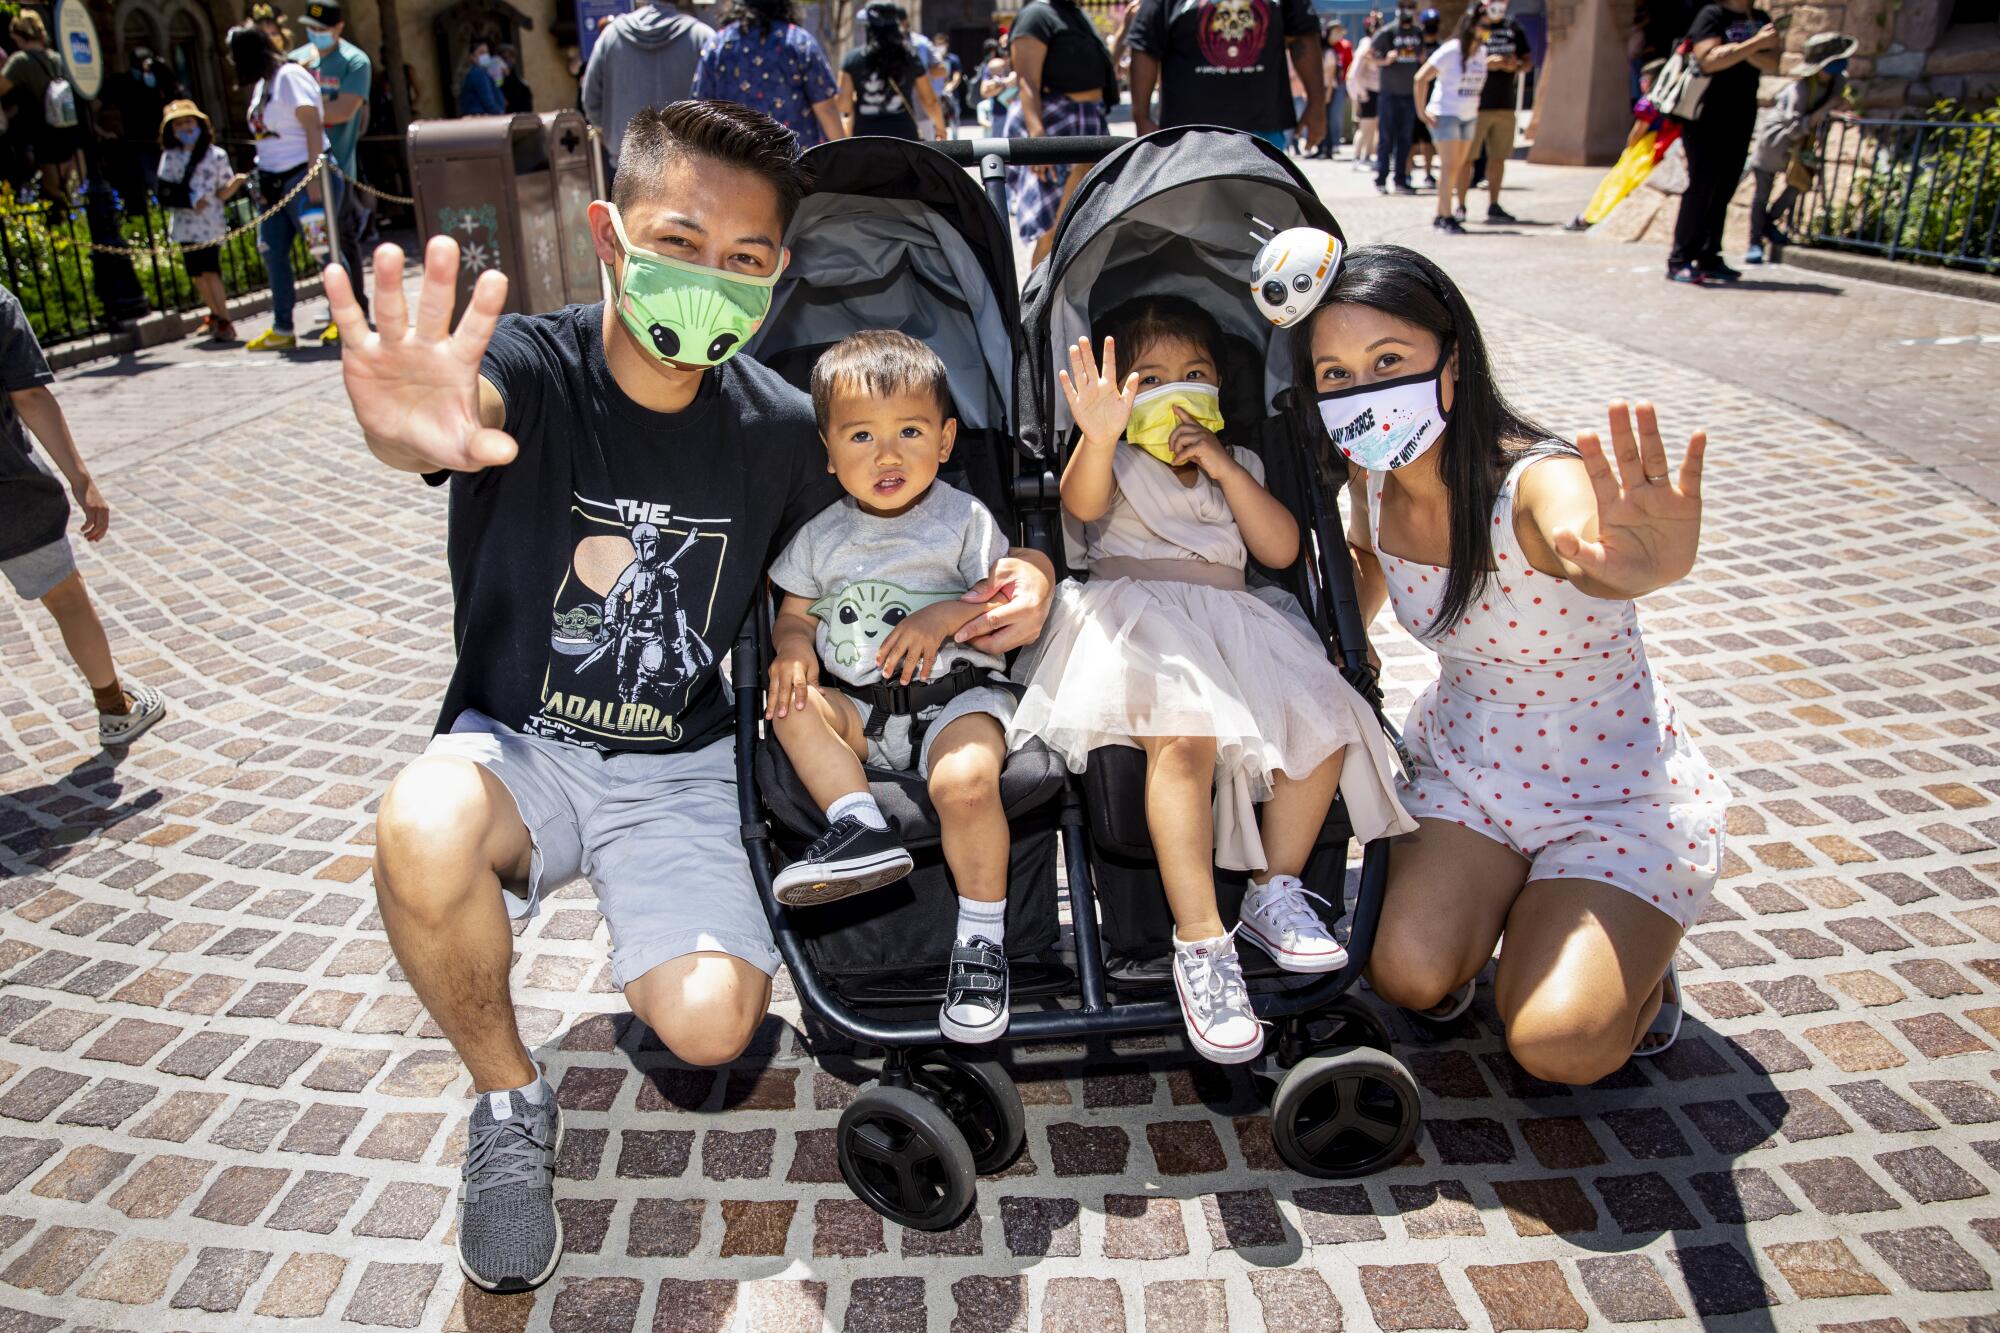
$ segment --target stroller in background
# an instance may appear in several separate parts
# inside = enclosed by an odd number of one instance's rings
[[[1276,226],[1338,227],[1298,170],[1266,145],[1230,131],[1186,129],[1133,140],[833,141],[806,154],[816,182],[798,212],[792,260],[750,353],[802,387],[824,348],[861,328],[899,328],[931,346],[947,364],[961,432],[943,478],[983,501],[1007,531],[1064,567],[1056,477],[1071,427],[1054,381],[1054,357],[1115,303],[1156,291],[1192,295],[1221,319],[1229,339],[1224,408],[1231,440],[1262,455],[1272,491],[1300,520],[1307,550],[1289,571],[1252,571],[1295,595],[1357,687],[1373,690],[1342,528],[1288,401],[1291,343],[1256,311],[1245,284],[1257,242],[1248,215]],[[1037,742],[1010,755],[1000,783],[1013,835],[1006,940],[1012,976],[1012,1023],[994,1048],[945,1043],[936,1022],[956,903],[924,785],[911,774],[868,769],[871,789],[917,861],[904,882],[801,912],[781,908],[772,892],[773,856],[796,857],[824,823],[774,739],[761,735],[770,617],[754,614],[733,653],[740,800],[748,858],[778,945],[808,1018],[883,1055],[879,1080],[857,1094],[840,1119],[836,1151],[845,1182],[879,1214],[915,1230],[948,1230],[973,1207],[976,1176],[1006,1170],[1025,1147],[1025,1109],[997,1046],[1182,1029],[1169,971],[1171,925],[1143,817],[1143,757],[1135,748],[1100,749],[1079,777]],[[1326,1179],[1366,1175],[1399,1161],[1418,1130],[1418,1092],[1373,1011],[1346,996],[1367,960],[1386,876],[1386,843],[1364,855],[1345,969],[1309,978],[1244,959],[1257,1013],[1278,1028],[1265,1058],[1283,1071],[1271,1109],[1274,1146],[1293,1169]],[[1020,312],[1009,229],[963,166],[976,164],[991,196],[1008,165],[1099,163],[1078,187]],[[1350,830],[1337,803],[1303,877],[1312,890],[1340,904]],[[1237,916],[1245,877],[1217,872],[1224,920]]]

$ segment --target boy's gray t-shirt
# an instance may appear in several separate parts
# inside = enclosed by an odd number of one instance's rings
[[[818,655],[828,670],[851,685],[869,685],[882,680],[876,656],[882,642],[904,617],[934,603],[957,599],[988,574],[1010,545],[989,511],[973,497],[936,480],[924,496],[901,514],[882,518],[862,511],[854,498],[848,495],[807,522],[772,565],[769,578],[784,591],[813,600]],[[960,661],[995,670],[1005,669],[1002,658],[946,640],[929,678],[938,679]]]

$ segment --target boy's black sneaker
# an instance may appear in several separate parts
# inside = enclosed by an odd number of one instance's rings
[[[1704,278],[1712,282],[1716,281],[1730,283],[1741,280],[1742,272],[1717,259],[1697,266]]]
[[[1489,204],[1486,213],[1486,223],[1491,224],[1509,224],[1517,222],[1517,218],[1498,204]]]
[[[913,860],[893,829],[876,830],[850,815],[837,821],[809,846],[803,856],[780,872],[773,883],[776,899],[788,907],[804,907],[822,904],[885,886],[906,876],[913,870]]]
[[[1010,988],[1007,958],[1001,948],[981,936],[955,942],[950,954],[945,997],[938,1020],[942,1034],[949,1040],[972,1044],[989,1043],[1003,1034],[1008,1026]]]

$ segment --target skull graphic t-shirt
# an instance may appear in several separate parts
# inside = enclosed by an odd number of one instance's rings
[[[1160,125],[1167,128],[1192,124],[1212,124],[1257,133],[1284,131],[1297,123],[1290,87],[1286,39],[1319,32],[1309,0],[1146,0],[1129,36],[1133,50],[1153,57],[1160,65]]]
[[[771,557],[799,526],[836,497],[806,396],[745,355],[707,371],[695,400],[680,413],[657,413],[637,405],[613,380],[603,352],[603,306],[596,304],[500,321],[480,369],[506,402],[505,428],[521,447],[513,463],[483,472],[452,474],[448,544],[458,656],[437,728],[443,731],[468,707],[519,731],[608,751],[696,749],[728,734],[732,710],[719,671],[756,597]]]

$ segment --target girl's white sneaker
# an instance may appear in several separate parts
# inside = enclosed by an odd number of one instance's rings
[[[1211,939],[1187,943],[1174,936],[1174,981],[1191,1045],[1207,1059],[1222,1064],[1244,1063],[1256,1058],[1263,1051],[1263,1029],[1252,1008],[1233,941],[1233,931]]]
[[[1300,878],[1277,874],[1265,885],[1252,884],[1243,899],[1239,931],[1288,971],[1298,973],[1325,973],[1345,967],[1348,953],[1307,900],[1327,902],[1304,888]]]

